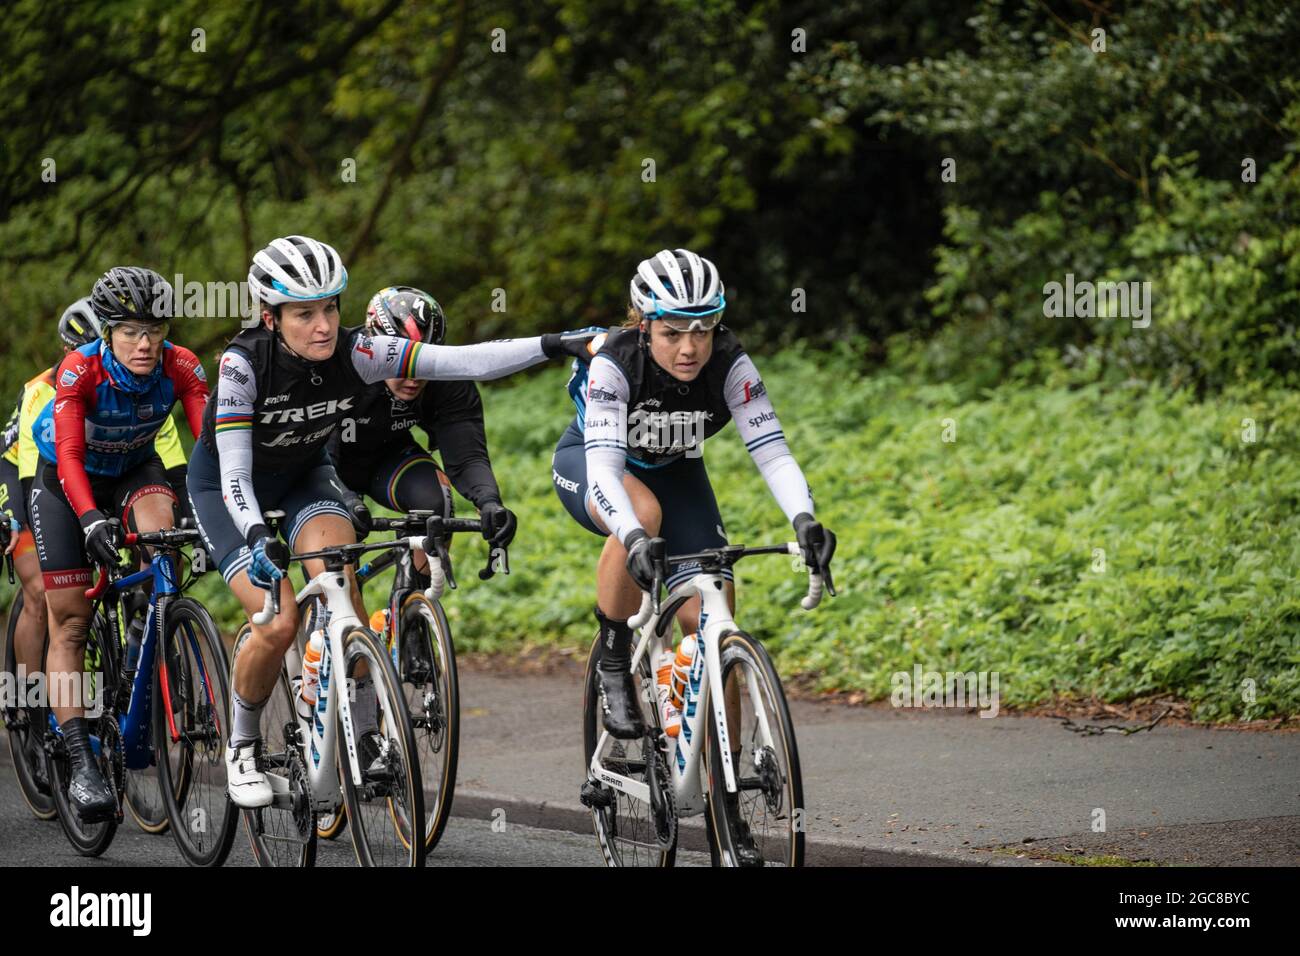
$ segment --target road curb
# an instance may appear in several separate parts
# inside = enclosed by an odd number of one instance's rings
[[[529,800],[502,794],[457,788],[451,811],[453,816],[484,820],[501,819],[524,826],[589,835],[595,840],[589,811],[576,802],[570,803]],[[982,867],[1021,862],[987,859],[971,859],[963,853],[939,852],[912,848],[887,848],[869,847],[844,841],[807,836],[805,842],[807,862],[809,866],[857,866]],[[697,818],[684,821],[679,829],[679,843],[684,849],[708,853],[704,824]]]

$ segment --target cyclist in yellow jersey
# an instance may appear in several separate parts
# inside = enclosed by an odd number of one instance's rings
[[[4,552],[12,556],[23,595],[23,604],[14,633],[16,665],[25,671],[30,688],[41,669],[47,624],[47,613],[42,576],[27,507],[33,477],[41,457],[33,435],[33,424],[55,394],[54,369],[50,367],[24,384],[19,401],[0,439],[0,510],[10,530]],[[86,297],[71,304],[60,319],[58,330],[64,353],[100,338],[100,326]],[[172,488],[185,488],[186,459],[173,418],[168,417],[154,441]],[[40,791],[48,792],[43,760],[34,759],[30,762]]]

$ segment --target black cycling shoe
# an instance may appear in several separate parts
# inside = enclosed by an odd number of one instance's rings
[[[762,867],[764,863],[761,851],[754,841],[748,822],[741,816],[738,795],[728,793],[724,798],[736,862],[739,867]]]
[[[640,707],[637,702],[637,691],[631,672],[624,666],[611,671],[606,671],[602,665],[597,665],[599,695],[605,728],[614,738],[633,739],[643,736],[645,729]]]
[[[84,718],[73,718],[63,723],[63,733],[69,760],[70,778],[68,784],[68,798],[75,811],[83,823],[101,822],[113,818],[117,809],[116,797],[105,781],[96,763],[89,739],[89,732]]]

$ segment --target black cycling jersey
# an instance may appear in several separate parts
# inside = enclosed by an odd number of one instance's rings
[[[412,403],[396,398],[383,381],[367,387],[357,401],[358,408],[352,416],[354,428],[340,428],[331,436],[328,448],[343,481],[357,492],[367,488],[375,465],[394,451],[416,443],[410,431],[415,425],[425,430],[429,440],[428,451],[440,450],[444,469],[458,491],[479,508],[487,501],[501,501],[500,491],[492,470],[487,449],[481,397],[475,384],[469,381],[431,381]]]
[[[359,394],[366,384],[357,370],[352,355],[355,339],[365,333],[357,329],[340,329],[335,353],[321,362],[310,362],[291,353],[280,344],[278,335],[261,326],[241,332],[230,342],[220,364],[219,377],[240,385],[247,385],[250,367],[256,390],[251,415],[244,415],[235,423],[218,406],[220,389],[213,389],[205,410],[201,437],[205,447],[217,455],[216,433],[228,427],[248,427],[251,421],[254,470],[275,472],[294,471],[324,447],[337,424],[357,411]]]
[[[646,342],[636,328],[612,328],[598,354],[614,362],[627,381],[630,396],[627,402],[627,455],[634,463],[655,467],[672,461],[722,429],[732,417],[725,393],[726,379],[734,363],[745,353],[738,339],[726,326],[719,325],[714,336],[712,354],[696,379],[688,384],[672,376],[651,359]],[[588,394],[588,364],[581,361],[569,384],[569,391],[578,407],[580,424],[585,424],[586,403],[612,399],[601,392]]]

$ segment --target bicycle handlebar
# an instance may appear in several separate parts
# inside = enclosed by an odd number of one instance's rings
[[[800,557],[803,551],[796,541],[784,545],[749,548],[738,545],[731,545],[688,554],[671,555],[665,558],[663,563],[709,562],[730,567],[742,557],[759,554],[787,554]],[[805,610],[811,611],[819,605],[824,593],[835,594],[829,567],[819,569],[809,569],[809,586],[807,594],[800,600],[800,606]],[[663,582],[661,574],[657,571],[652,591],[643,591],[640,610],[628,620],[628,627],[637,630],[660,611],[659,589]]]

